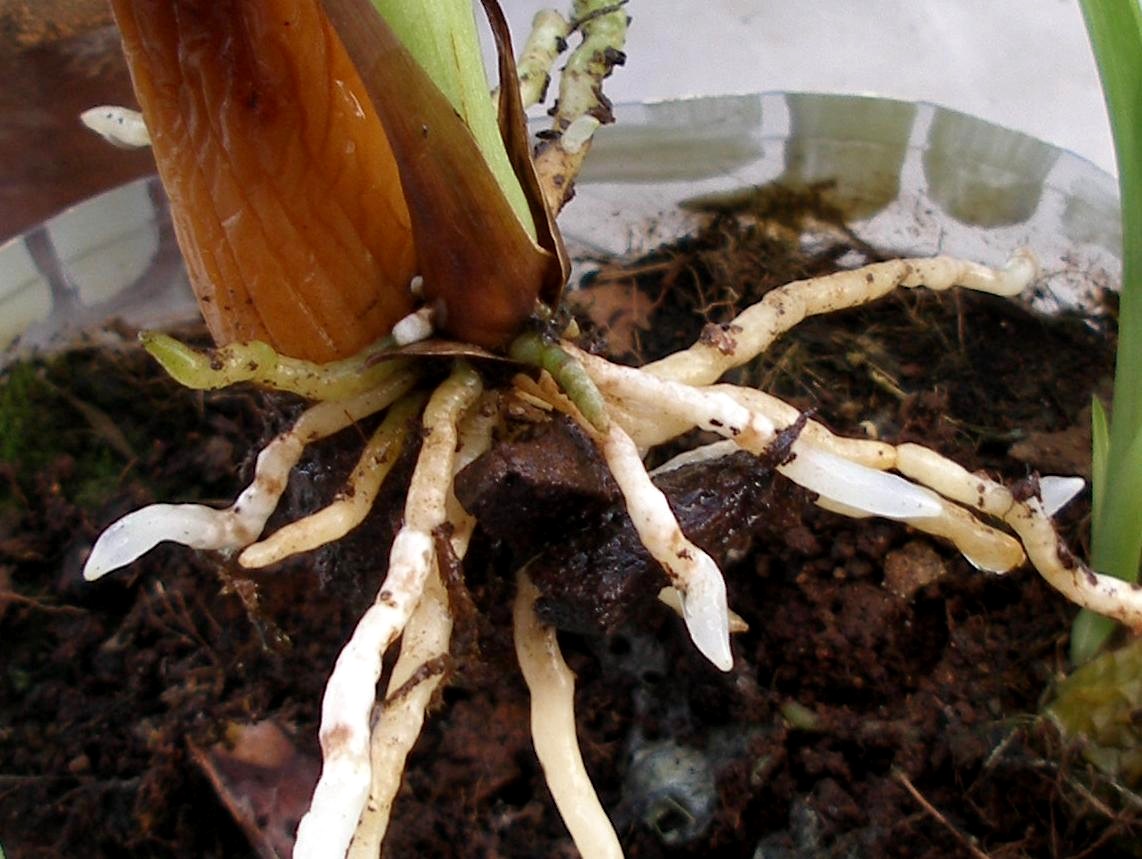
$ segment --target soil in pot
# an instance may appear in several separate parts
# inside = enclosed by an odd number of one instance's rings
[[[542,549],[535,576],[577,679],[577,715],[585,762],[630,856],[1134,856],[1140,806],[1106,783],[1033,714],[1063,665],[1072,608],[1028,569],[999,577],[975,571],[948,546],[894,523],[836,517],[759,462],[732,457],[661,478],[695,541],[721,553],[732,607],[750,626],[734,637],[735,669],[722,675],[695,652],[678,617],[652,600],[656,582],[589,447],[571,430],[518,410],[492,455],[457,484],[484,523],[453,594],[459,620],[445,687],[411,759],[387,840],[387,856],[575,856],[532,752],[526,690],[515,666],[510,624],[513,565]],[[319,767],[316,733],[321,692],[332,662],[373,591],[399,516],[399,493],[389,493],[363,527],[335,546],[258,576],[239,574],[217,558],[166,546],[95,586],[81,581],[81,561],[99,530],[120,514],[153,500],[230,500],[257,448],[301,409],[300,402],[242,387],[203,395],[176,387],[137,350],[85,351],[8,371],[3,390],[5,493],[0,515],[0,841],[10,856],[285,856]],[[1089,468],[1088,403],[1112,370],[1113,305],[1102,319],[1041,318],[1004,299],[915,291],[801,325],[737,378],[779,393],[841,433],[923,442],[964,465],[1018,482],[1037,473],[1085,474]],[[635,362],[679,349],[775,285],[889,255],[866,247],[836,222],[808,243],[799,238],[803,214],[828,224],[831,216],[811,197],[789,199],[764,219],[714,217],[701,233],[633,263],[604,265],[575,297],[601,348]],[[280,522],[331,497],[352,465],[359,436],[352,430],[309,453],[292,481]],[[1089,504],[1081,497],[1060,515],[1065,538],[1082,550]]]

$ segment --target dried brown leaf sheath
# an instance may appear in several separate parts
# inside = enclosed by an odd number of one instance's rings
[[[557,292],[564,278],[558,258],[535,243],[517,219],[463,121],[369,3],[352,0],[324,0],[325,9],[353,59],[395,151],[411,217],[426,294],[437,312],[437,326],[462,341],[493,349],[506,345],[533,311],[537,297]],[[533,195],[532,206],[542,212],[542,201]],[[541,231],[547,230],[546,219],[538,219]]]
[[[533,311],[537,295],[556,295],[563,276],[552,254],[536,246],[515,218],[462,121],[368,3],[328,3],[335,30],[318,0],[112,0],[138,97],[151,134],[161,177],[171,199],[177,233],[204,316],[219,343],[261,338],[288,355],[322,361],[349,355],[386,333],[413,305],[407,286],[413,274],[421,273],[440,328],[454,338],[491,348],[502,346]]]
[[[395,160],[355,68],[314,0],[112,0],[137,95],[152,136],[159,171],[171,201],[178,236],[206,321],[218,342],[263,338],[288,355],[326,361],[353,353],[385,333],[412,306],[406,285],[416,269],[413,242]]]

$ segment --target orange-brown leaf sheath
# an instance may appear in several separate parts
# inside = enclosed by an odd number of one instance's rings
[[[350,355],[381,336],[413,306],[407,285],[416,268],[412,236],[398,171],[388,140],[352,63],[315,0],[112,0],[139,103],[150,131],[156,162],[170,201],[178,237],[206,322],[218,343],[261,338],[290,356],[325,361]]]

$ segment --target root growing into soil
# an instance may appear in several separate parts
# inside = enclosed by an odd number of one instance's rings
[[[870,302],[900,287],[948,288],[954,284],[1006,296],[1025,288],[1035,275],[1034,260],[1020,252],[1000,271],[949,258],[892,261],[781,287],[722,327],[723,338],[704,337],[690,348],[637,370],[614,364],[564,341],[531,351],[536,363],[555,372],[516,384],[531,401],[571,416],[596,443],[622,495],[639,538],[681,597],[682,614],[696,647],[721,671],[731,669],[730,616],[722,574],[710,556],[687,538],[670,506],[642,464],[645,452],[696,427],[719,434],[725,441],[687,454],[691,461],[747,450],[818,496],[820,506],[855,517],[878,516],[896,519],[952,542],[978,568],[1001,573],[1029,558],[1046,580],[1072,600],[1142,629],[1142,591],[1088,570],[1061,545],[1036,489],[1018,494],[917,445],[839,438],[786,403],[754,389],[715,383],[728,370],[752,360],[778,336],[807,316]],[[325,765],[309,811],[299,828],[296,855],[369,855],[382,840],[402,767],[441,674],[428,668],[447,656],[452,619],[440,574],[440,529],[452,534],[451,553],[462,559],[472,523],[450,495],[457,469],[489,444],[495,412],[481,403],[482,376],[461,361],[424,408],[422,445],[383,584],[338,660],[327,687],[320,730]],[[255,481],[231,508],[220,512],[197,505],[156,505],[126,516],[103,534],[88,560],[85,575],[91,580],[121,566],[162,540],[174,539],[196,548],[242,552],[239,563],[256,568],[340,538],[364,516],[402,441],[403,428],[423,403],[412,371],[402,368],[365,393],[316,405],[261,453]],[[533,713],[548,712],[535,744],[559,807],[578,846],[590,855],[616,855],[617,841],[579,762],[567,673],[552,636],[535,621],[525,580],[516,607],[517,649],[535,699]],[[255,543],[305,445],[395,403],[371,441],[335,503]],[[401,639],[401,660],[389,683],[389,698],[377,704],[375,693],[385,651]]]

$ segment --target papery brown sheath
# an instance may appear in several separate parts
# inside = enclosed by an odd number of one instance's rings
[[[261,338],[288,355],[322,361],[350,355],[386,333],[413,305],[406,286],[416,269],[410,222],[393,153],[354,67],[315,0],[112,0],[136,93],[153,140],[153,148],[193,287],[210,330],[218,343]]]
[[[424,275],[425,294],[437,311],[437,326],[449,337],[493,349],[505,345],[535,308],[536,298],[556,299],[565,275],[551,226],[539,218],[542,249],[524,232],[460,118],[366,0],[320,3],[316,0],[112,0],[132,75],[195,292],[211,332],[219,343],[262,338],[287,355],[321,361],[348,356],[381,336],[414,305],[407,285],[414,274]],[[532,197],[533,212],[542,212],[542,202]]]
[[[520,223],[468,131],[448,101],[401,44],[368,0],[323,0],[325,8],[358,69],[395,151],[409,208],[425,292],[437,312],[437,327],[461,341],[492,349],[506,346],[533,312],[538,297],[554,306],[568,274],[561,244],[532,171],[522,109],[512,113],[501,110],[501,125],[511,162],[528,198],[539,238],[533,241]],[[493,1],[488,7],[501,59],[501,95],[520,99],[503,15]]]

